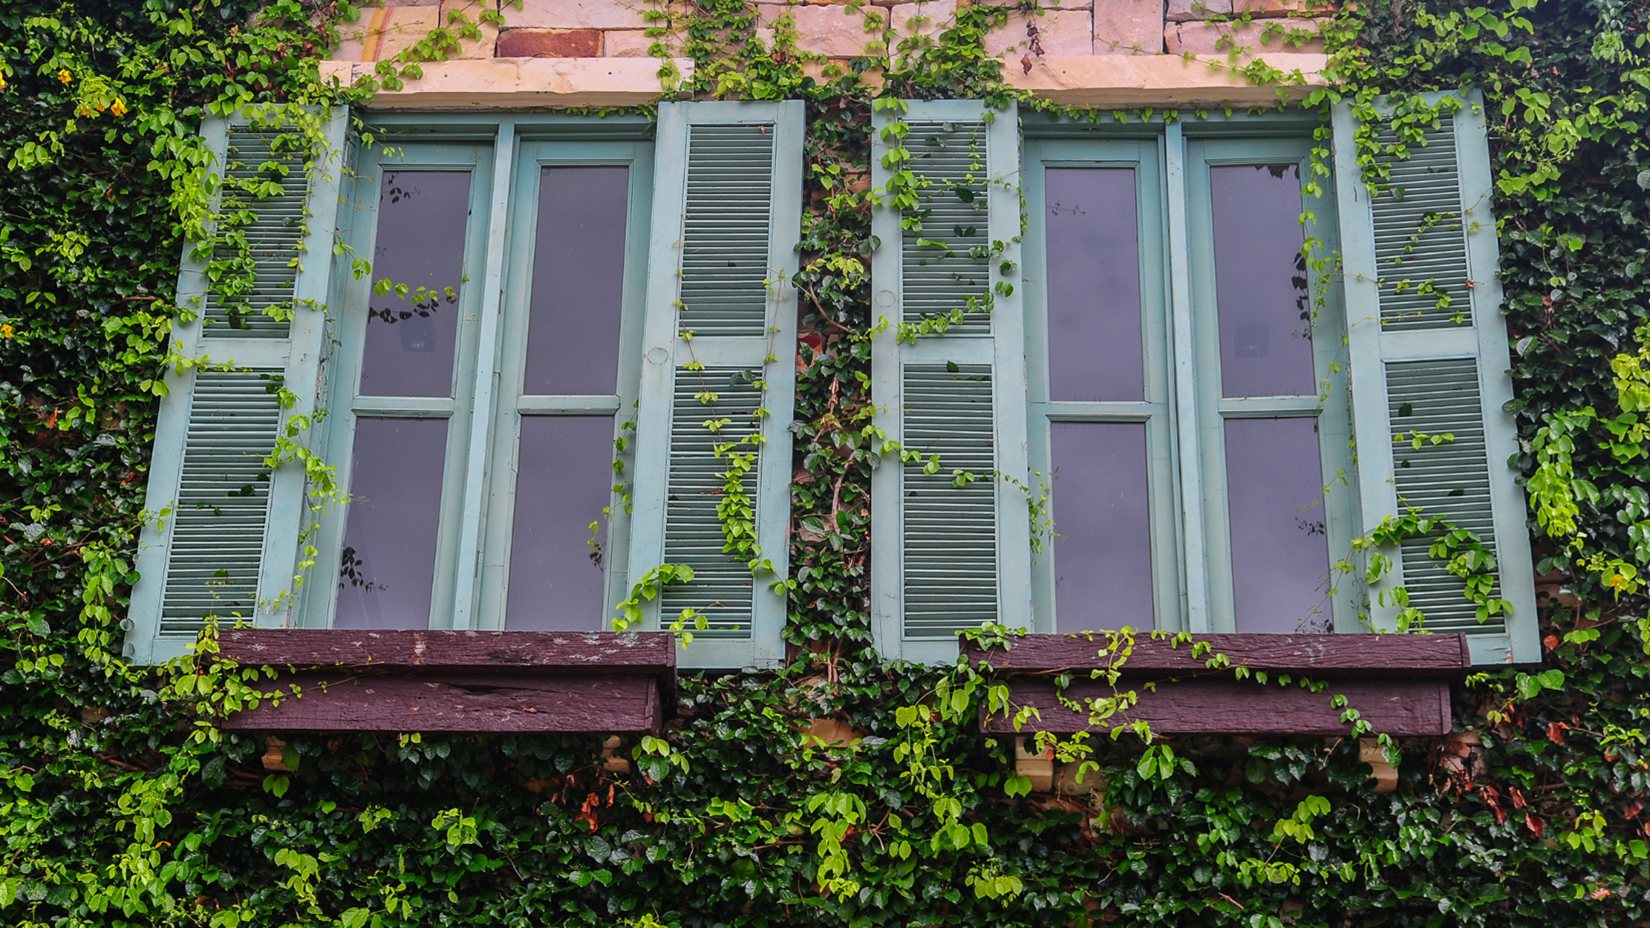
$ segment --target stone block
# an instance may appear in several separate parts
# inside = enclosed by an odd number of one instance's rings
[[[1176,22],[1202,20],[1213,14],[1228,15],[1233,12],[1233,0],[1167,0],[1167,20]]]
[[[1316,35],[1323,21],[1312,19],[1292,19],[1283,21],[1214,23],[1192,22],[1168,24],[1165,29],[1165,44],[1169,54],[1227,55],[1234,49],[1248,49],[1250,54],[1279,52],[1312,54],[1324,52],[1324,41]],[[1301,38],[1294,33],[1309,33],[1311,38]]]
[[[802,73],[820,84],[830,83],[852,73],[852,58],[837,58],[821,61],[816,59],[802,61]],[[859,73],[859,81],[861,86],[874,90],[882,87],[885,81],[881,68],[873,68]]]
[[[1043,9],[1056,10],[1089,10],[1093,9],[1097,0],[1049,0],[1039,4]]]
[[[481,39],[460,39],[461,49],[459,58],[489,58],[494,57],[499,28],[494,22],[483,22],[480,18],[481,11],[489,9],[496,10],[496,0],[443,0],[440,6],[442,27],[457,28],[453,22],[452,13],[460,12],[472,23],[476,23],[482,35]]]
[[[1277,103],[1279,85],[1252,85],[1228,67],[1211,68],[1206,60],[1168,55],[1090,55],[1034,60],[1031,72],[1024,72],[1018,62],[1019,54],[1013,54],[1002,72],[1010,84],[1060,105],[1089,108],[1129,108],[1141,106],[1217,106],[1228,103],[1235,106],[1268,105]],[[1312,89],[1327,86],[1321,72],[1328,65],[1326,56],[1319,54],[1268,53],[1263,58],[1272,66],[1288,74],[1299,72],[1304,82],[1281,85],[1292,100],[1305,97]],[[1224,64],[1224,55],[1216,59]]]
[[[336,60],[372,62],[391,58],[404,49],[424,39],[441,22],[441,8],[435,5],[420,6],[399,4],[366,10],[355,23],[347,24],[341,29],[341,43],[331,56]]]
[[[485,60],[456,60],[423,64],[421,79],[407,80],[402,90],[377,92],[372,102],[375,109],[392,110],[413,109],[488,110],[503,107],[542,107],[629,106],[656,102],[663,93],[659,72],[662,62],[644,58],[496,58]],[[372,74],[373,65],[361,63],[346,66],[341,63],[323,69],[324,76],[337,76],[345,85]],[[669,61],[685,80],[691,78],[694,66],[692,59],[678,58]]]
[[[881,55],[885,53],[881,31],[865,32],[865,14],[842,6],[789,6],[773,4],[758,4],[757,11],[763,24],[771,28],[772,23],[784,16],[791,17],[795,25],[798,47],[802,50],[831,57],[845,58],[870,54]],[[771,44],[771,32],[763,39]]]
[[[1031,52],[1028,22],[1035,24],[1038,40],[1044,56],[1053,57],[1092,55],[1093,51],[1093,26],[1091,12],[1081,10],[1051,10],[1039,15],[1017,12],[1010,16],[1006,24],[987,36],[985,44],[987,55],[1000,56],[1011,52],[1017,58]]]
[[[667,36],[656,40],[647,36],[645,30],[611,30],[603,33],[602,52],[605,57],[648,57],[651,46],[657,41],[666,40]]]
[[[1093,53],[1098,55],[1121,54],[1160,54],[1163,50],[1164,13],[1162,0],[1095,0]]]
[[[600,57],[602,53],[602,32],[592,29],[574,29],[570,30],[511,28],[502,31],[497,43],[497,58],[514,58],[544,57],[553,58],[577,58]]]
[[[957,0],[929,0],[929,2],[903,3],[889,9],[888,18],[896,40],[916,35],[935,36],[954,21],[957,10]],[[919,20],[914,26],[913,20]]]
[[[1333,4],[1323,0],[1233,0],[1233,11],[1240,14],[1247,13],[1256,17],[1279,17],[1294,14],[1313,14],[1326,15],[1334,11]]]
[[[640,0],[524,0],[522,8],[516,9],[510,2],[503,5],[506,27],[566,29],[642,29],[650,25],[644,14],[649,7]]]

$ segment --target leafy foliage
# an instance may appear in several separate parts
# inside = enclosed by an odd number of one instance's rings
[[[1360,3],[1329,25],[1337,85],[1310,100],[1481,86],[1491,102],[1505,290],[1534,518],[1541,539],[1547,665],[1483,675],[1458,702],[1458,737],[1406,746],[1396,793],[1376,794],[1354,743],[1101,739],[1070,763],[1104,779],[1102,793],[1037,793],[1011,769],[1016,744],[979,735],[976,710],[1001,696],[988,676],[881,664],[869,647],[869,468],[889,448],[869,423],[869,117],[876,96],[1010,98],[982,37],[1009,9],[969,5],[932,40],[898,36],[893,59],[809,63],[781,25],[768,49],[744,0],[706,0],[654,10],[660,45],[679,40],[700,65],[685,92],[809,103],[794,498],[789,665],[783,672],[684,679],[682,720],[608,758],[599,737],[297,737],[282,745],[217,731],[210,717],[249,698],[263,676],[252,668],[128,669],[117,656],[172,304],[184,235],[201,229],[199,118],[208,106],[325,101],[315,62],[346,5],[230,0],[0,0],[0,151],[8,171],[0,200],[0,612],[6,627],[0,684],[0,913],[17,925],[490,925],[1046,924],[1205,925],[1612,925],[1646,919],[1650,632],[1636,581],[1646,567],[1646,274],[1648,8],[1619,0],[1512,0],[1511,5]],[[437,37],[378,80],[417,80],[416,58],[439,58],[448,42]],[[852,724],[846,743],[808,735],[813,718]],[[1455,539],[1465,572],[1480,573],[1472,538]],[[1255,82],[1290,80],[1236,58]]]

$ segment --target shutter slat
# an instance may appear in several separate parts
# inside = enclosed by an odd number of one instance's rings
[[[255,609],[265,527],[268,519],[270,476],[263,459],[274,447],[282,411],[274,390],[282,370],[206,372],[197,375],[189,419],[177,505],[173,513],[172,542],[161,609],[160,635],[194,638],[211,615],[229,624],[235,618],[251,618]]]
[[[922,463],[905,463],[903,487],[904,516],[903,563],[906,637],[954,640],[956,632],[998,619],[996,512],[992,365],[983,364],[958,365],[954,373],[944,364],[906,364],[904,370],[904,445],[908,450],[940,455],[941,471],[924,475]],[[959,488],[953,485],[952,470],[976,473],[982,478]]]
[[[768,301],[767,284],[771,226],[775,132],[772,123],[729,125],[695,125],[689,128],[685,215],[683,219],[679,330],[699,335],[760,336],[765,330]]]
[[[220,210],[228,215],[249,210],[256,216],[252,222],[231,229],[246,236],[255,268],[251,288],[225,302],[223,295],[209,289],[205,303],[205,338],[221,337],[283,339],[290,335],[290,316],[297,278],[296,262],[300,255],[305,229],[304,217],[310,185],[305,165],[309,158],[297,131],[230,128],[223,175],[241,183],[258,185],[253,193],[230,183],[223,184]],[[213,261],[238,260],[241,256],[239,249],[225,242],[214,247]],[[265,192],[272,182],[277,189]]]

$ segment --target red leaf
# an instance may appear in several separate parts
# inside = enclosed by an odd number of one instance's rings
[[[1560,639],[1555,634],[1549,634],[1543,639],[1543,643],[1548,650],[1556,650],[1560,643]]]
[[[1533,815],[1533,813],[1527,813],[1525,822],[1527,826],[1535,836],[1539,838],[1542,834],[1544,830],[1544,823]]]
[[[1548,724],[1547,729],[1547,736],[1554,744],[1563,745],[1566,743],[1566,737],[1563,730],[1570,726],[1560,722],[1553,722]]]

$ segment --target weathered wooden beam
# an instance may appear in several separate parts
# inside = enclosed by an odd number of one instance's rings
[[[1231,665],[1269,672],[1305,674],[1322,677],[1460,677],[1471,671],[1471,662],[1465,634],[1321,634],[1299,635],[1247,634],[1205,634],[1192,636],[1193,642],[1209,642],[1210,650],[1202,656],[1194,656],[1194,643],[1171,644],[1171,640],[1153,640],[1148,632],[1135,633],[1131,654],[1116,669],[1131,676],[1163,676],[1206,672],[1210,654],[1226,654]],[[1116,657],[1101,658],[1099,650],[1110,645],[1110,636],[1099,632],[1088,635],[1030,635],[1014,639],[1011,649],[983,649],[972,643],[963,643],[964,653],[974,662],[988,661],[994,669],[1011,673],[1048,673],[1086,670],[1113,665]]]
[[[609,673],[619,668],[638,673],[672,673],[676,665],[676,647],[670,632],[574,632],[319,629],[228,629],[220,631],[218,655],[245,665],[302,666],[372,666],[392,668],[463,668],[503,672],[526,667]]]
[[[1076,680],[1066,689],[1065,698],[1086,707],[1077,713],[1061,705],[1052,680],[1035,677],[1021,677],[1010,680],[1010,695],[1016,707],[1035,706],[1041,715],[1022,726],[1021,733],[1044,731],[1062,734],[1106,729],[1089,723],[1088,699],[1132,691],[1140,696],[1137,705],[1107,720],[1113,726],[1144,719],[1158,735],[1347,736],[1353,732],[1331,700],[1335,694],[1343,695],[1379,733],[1405,737],[1438,737],[1451,732],[1450,683],[1442,679],[1347,679],[1331,682],[1324,692],[1316,693],[1302,687],[1212,678],[1163,681],[1150,690],[1121,680],[1116,688],[1088,679]],[[1012,718],[994,717],[984,721],[987,732],[1014,734]]]
[[[224,728],[247,731],[526,732],[656,733],[675,702],[675,641],[669,632],[603,633],[512,631],[298,629],[231,629],[220,632],[218,657],[242,664],[286,668],[275,680],[256,683],[263,689],[287,692],[297,686],[302,697],[269,701],[229,718]]]
[[[340,670],[300,672],[258,686],[288,692],[297,686],[301,696],[262,701],[258,707],[235,714],[222,725],[225,729],[243,731],[487,733],[658,733],[663,720],[658,679],[648,675],[605,676],[502,673],[484,675],[454,674],[352,673]]]

